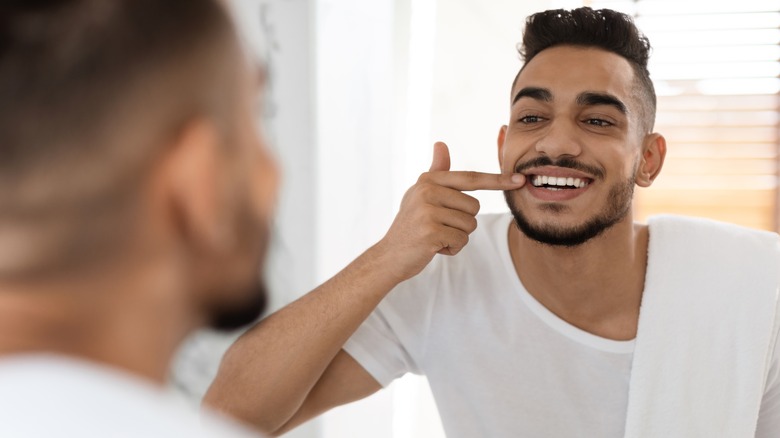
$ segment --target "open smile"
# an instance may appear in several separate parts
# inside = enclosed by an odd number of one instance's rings
[[[588,191],[595,180],[592,176],[584,172],[577,170],[568,168],[553,166],[545,166],[529,169],[525,173],[529,184],[526,186],[530,194],[537,199],[544,202],[559,202],[571,200],[578,197]]]
[[[561,190],[583,188],[587,187],[593,180],[589,178],[571,177],[561,177],[542,175],[529,175],[529,182],[535,187],[541,187],[552,191]]]

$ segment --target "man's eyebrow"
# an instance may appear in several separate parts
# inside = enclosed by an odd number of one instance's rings
[[[520,99],[524,97],[528,97],[533,99],[542,101],[547,102],[551,102],[553,99],[552,93],[548,89],[536,87],[525,87],[518,92],[513,99],[512,104],[513,105]]]
[[[628,112],[626,105],[619,99],[611,94],[594,92],[584,92],[579,94],[576,101],[578,105],[583,106],[610,105],[614,107],[624,115]]]

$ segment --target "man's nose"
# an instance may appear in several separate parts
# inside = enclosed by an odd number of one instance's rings
[[[570,156],[575,157],[581,155],[582,149],[580,139],[576,131],[577,129],[576,122],[561,120],[554,120],[549,124],[548,129],[544,136],[539,139],[535,145],[536,151],[553,159],[565,156]]]

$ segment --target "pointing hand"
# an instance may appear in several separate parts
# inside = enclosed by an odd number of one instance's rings
[[[450,171],[450,159],[448,147],[443,142],[437,142],[434,146],[433,160],[429,171],[421,175],[416,183],[404,195],[399,212],[389,230],[380,243],[397,254],[397,264],[394,268],[400,280],[408,279],[420,272],[431,260],[436,253],[447,255],[456,255],[468,242],[469,234],[477,228],[476,216],[480,207],[478,200],[462,191],[489,190],[511,190],[521,188],[525,183],[525,176],[520,174],[494,174],[466,171]]]

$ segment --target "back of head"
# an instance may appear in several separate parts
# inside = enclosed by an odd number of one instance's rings
[[[616,54],[626,59],[632,66],[636,77],[638,98],[642,103],[645,132],[650,132],[654,124],[656,105],[656,96],[647,66],[651,47],[649,41],[639,30],[630,16],[622,13],[607,9],[594,10],[588,7],[584,7],[567,11],[560,9],[544,11],[527,17],[523,40],[519,52],[526,64],[542,51],[552,47],[566,45],[599,48]]]
[[[123,237],[122,226],[132,219],[134,198],[139,182],[167,141],[185,121],[198,114],[226,115],[225,95],[230,94],[223,62],[216,62],[231,46],[226,43],[233,33],[224,7],[213,0],[5,0],[0,5],[0,278],[38,275],[110,253]]]

